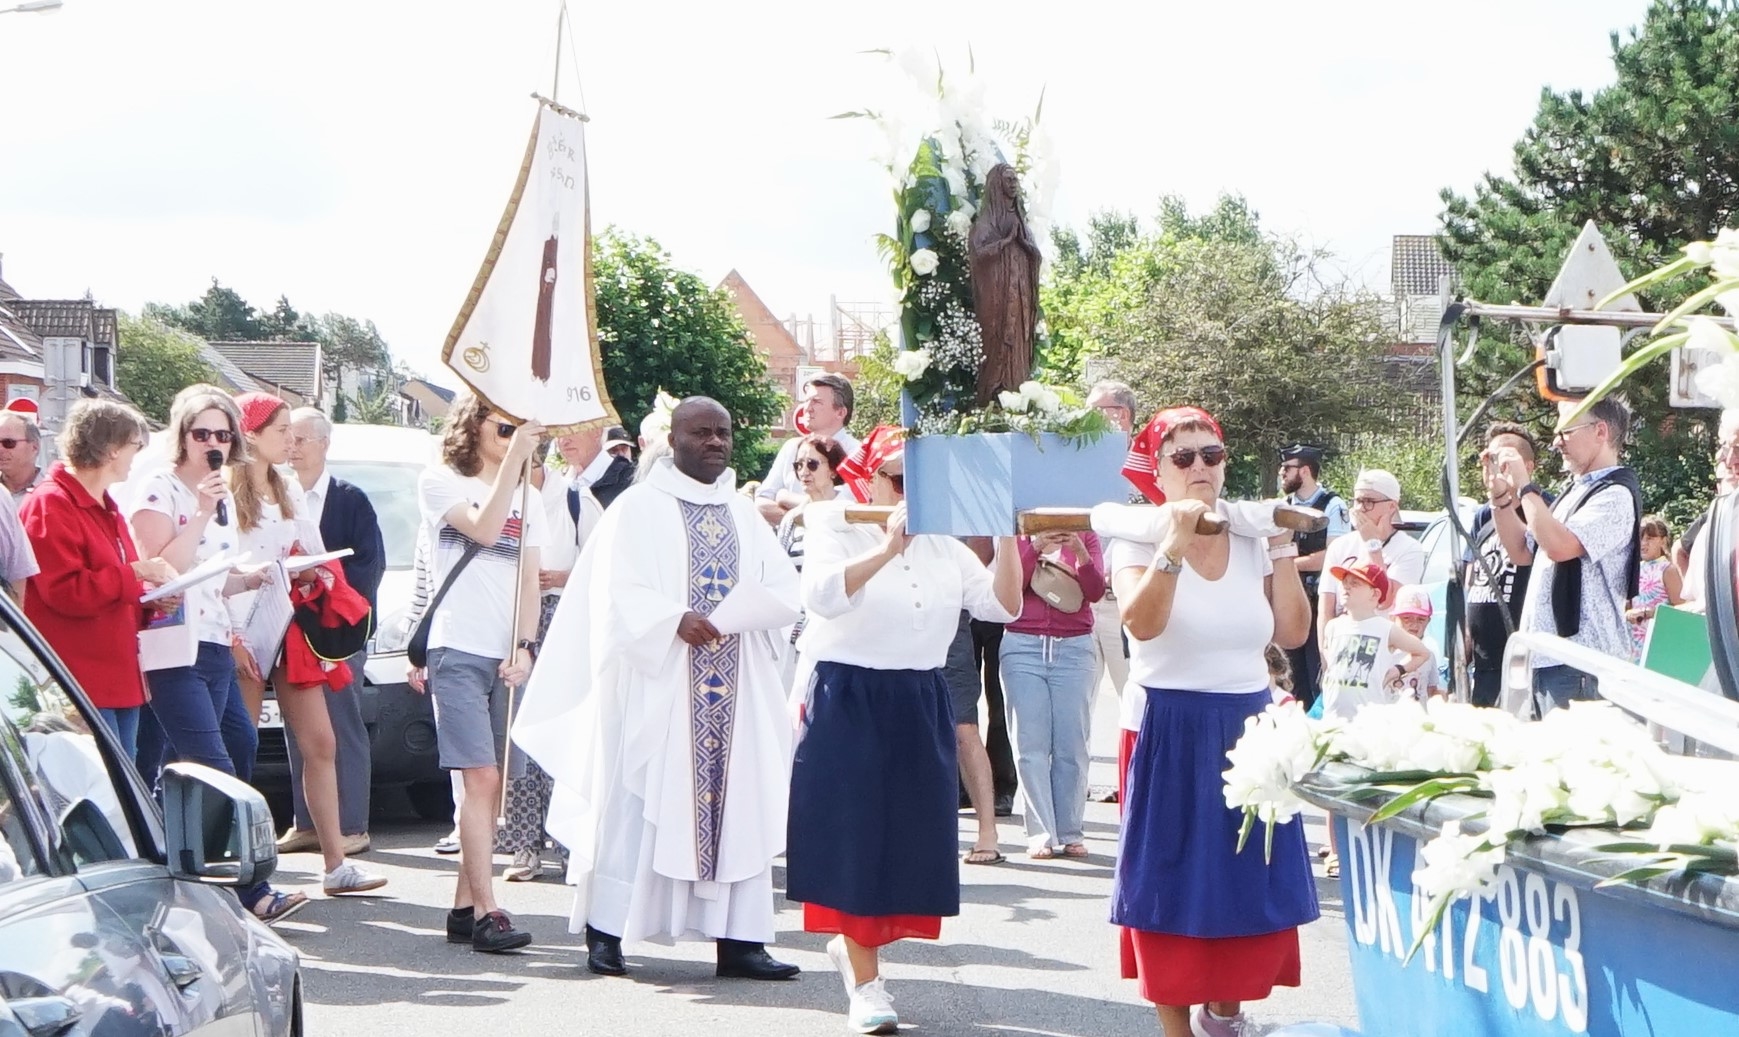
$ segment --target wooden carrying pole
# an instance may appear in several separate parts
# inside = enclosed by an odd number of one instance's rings
[[[1029,508],[1016,514],[1016,527],[1019,534],[1030,535],[1048,532],[1083,532],[1091,530],[1091,508]],[[1319,510],[1280,503],[1274,507],[1273,520],[1280,528],[1297,532],[1315,532],[1326,528],[1326,515]],[[893,511],[891,506],[852,504],[843,509],[846,522],[854,524],[884,525]],[[1225,532],[1229,524],[1225,518],[1213,513],[1204,513],[1198,520],[1197,533],[1201,535],[1217,535]],[[795,522],[802,525],[803,515],[799,514]]]
[[[520,503],[521,529],[516,555],[514,594],[510,638],[505,658],[511,662],[518,650],[518,645],[523,635],[520,625],[521,608],[519,598],[524,579],[525,565],[524,538],[525,518],[531,505],[532,477],[533,467],[536,463],[536,451],[527,457],[521,473],[521,482],[517,490]],[[500,791],[496,821],[497,828],[505,828],[507,820],[508,799],[513,748],[512,739],[508,737],[503,748]],[[516,714],[516,685],[507,684],[507,711],[509,729]]]

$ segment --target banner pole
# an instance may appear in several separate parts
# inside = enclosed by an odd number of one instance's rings
[[[520,498],[521,533],[516,549],[515,592],[510,639],[506,657],[511,664],[522,636],[520,623],[522,608],[519,597],[523,589],[526,560],[524,546],[526,522],[530,506],[531,477],[536,451],[526,459],[519,488]],[[496,829],[504,829],[506,825],[513,744],[511,735],[505,739],[502,758],[502,776],[496,821]],[[515,714],[517,686],[510,683],[507,687],[508,728],[511,728]]]

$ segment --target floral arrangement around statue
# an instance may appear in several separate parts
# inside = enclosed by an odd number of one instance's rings
[[[1036,297],[1055,172],[1040,125],[1043,98],[1031,117],[1018,121],[990,120],[984,115],[983,88],[972,69],[963,78],[946,73],[935,60],[918,52],[878,52],[908,73],[917,87],[918,105],[909,120],[866,109],[839,117],[873,119],[885,132],[892,150],[885,166],[893,180],[896,232],[876,237],[899,294],[902,349],[894,362],[916,414],[908,435],[948,435],[984,432],[1055,433],[1070,441],[1092,442],[1110,430],[1103,416],[1066,388],[1044,384],[1033,376],[1046,336]]]
[[[1575,703],[1527,723],[1504,711],[1438,700],[1423,706],[1410,701],[1362,708],[1351,721],[1311,718],[1295,703],[1274,706],[1247,721],[1240,742],[1229,752],[1224,791],[1228,806],[1245,814],[1239,849],[1259,819],[1269,826],[1292,819],[1305,804],[1295,789],[1330,762],[1347,762],[1364,771],[1349,793],[1354,798],[1394,795],[1365,822],[1373,825],[1439,796],[1461,794],[1490,800],[1488,808],[1466,820],[1483,820],[1483,831],[1464,831],[1462,822],[1446,822],[1437,836],[1421,847],[1413,880],[1426,901],[1426,923],[1418,928],[1421,941],[1455,900],[1489,891],[1511,841],[1573,826],[1622,828],[1628,835],[1600,848],[1635,865],[1606,882],[1640,881],[1678,871],[1739,875],[1739,805],[1728,791],[1689,783],[1641,724],[1610,703]]]

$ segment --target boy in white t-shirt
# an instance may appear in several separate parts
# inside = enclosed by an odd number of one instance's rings
[[[1323,715],[1351,719],[1362,705],[1395,702],[1400,693],[1398,681],[1403,672],[1414,672],[1433,658],[1426,645],[1378,612],[1379,602],[1390,596],[1391,585],[1385,568],[1375,561],[1361,560],[1333,568],[1332,575],[1339,581],[1346,612],[1327,623],[1323,648]]]

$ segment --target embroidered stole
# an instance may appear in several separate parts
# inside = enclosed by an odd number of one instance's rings
[[[740,638],[732,634],[711,645],[689,646],[690,708],[695,816],[695,836],[701,882],[715,881],[738,684]],[[678,499],[687,539],[690,610],[708,616],[723,600],[739,579],[740,547],[734,520],[727,505],[702,505]]]

